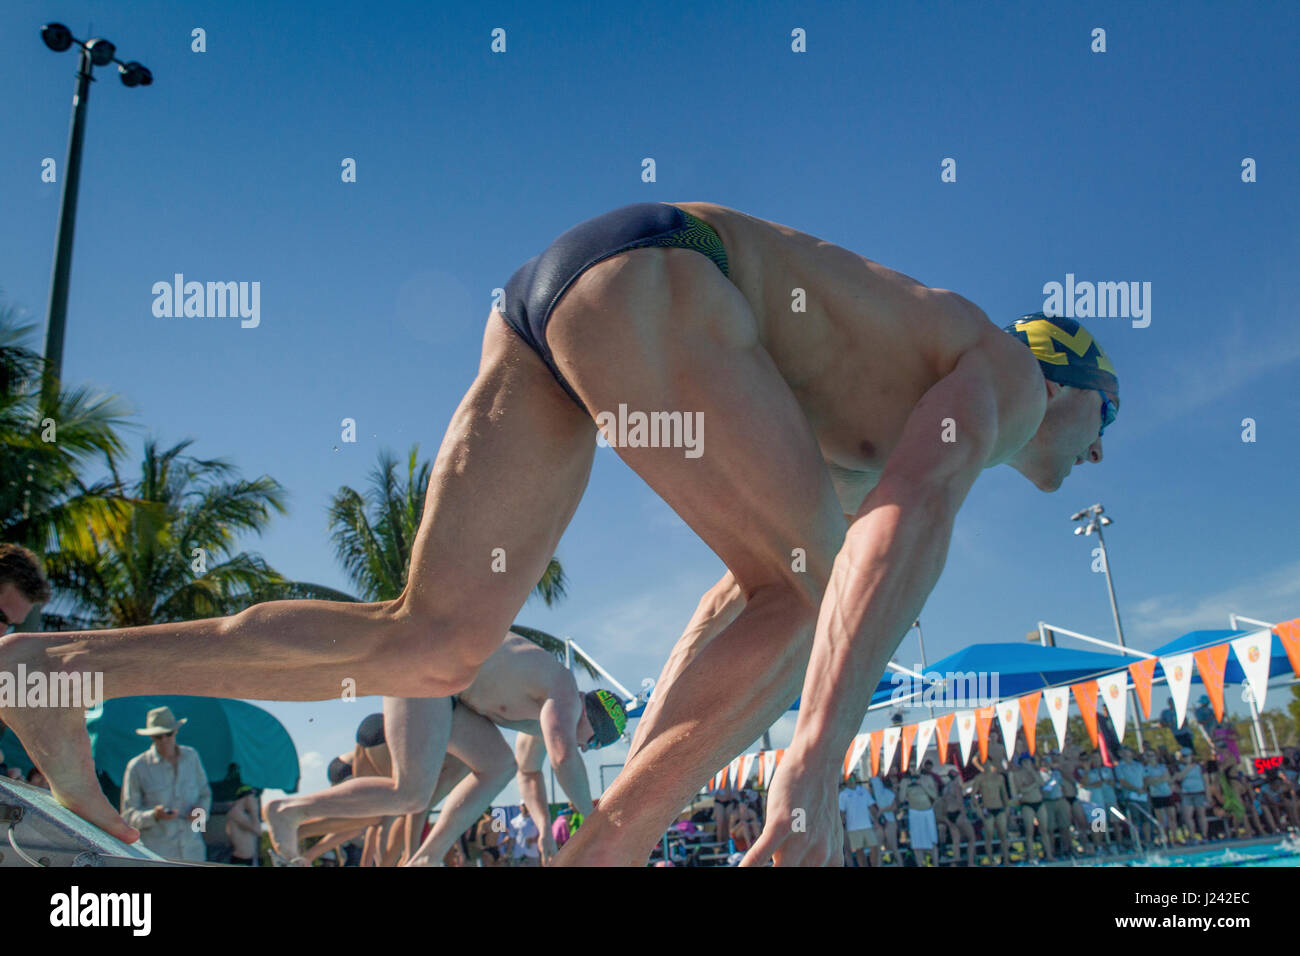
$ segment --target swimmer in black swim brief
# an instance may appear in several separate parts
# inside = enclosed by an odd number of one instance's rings
[[[581,408],[586,407],[558,369],[546,340],[546,328],[553,311],[565,292],[586,269],[614,255],[636,248],[669,247],[694,249],[712,260],[726,277],[729,273],[727,255],[718,233],[708,223],[668,203],[632,203],[586,221],[560,235],[546,250],[520,267],[506,283],[503,319],[542,359],[562,387]]]

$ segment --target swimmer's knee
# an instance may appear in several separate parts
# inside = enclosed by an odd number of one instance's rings
[[[428,774],[413,773],[393,782],[394,804],[392,809],[393,815],[402,815],[419,812],[427,807],[436,782],[436,777],[430,779]]]
[[[747,584],[741,580],[741,586],[748,600],[752,601],[761,593],[775,593],[784,601],[794,600],[811,609],[814,616],[818,611],[829,583],[836,554],[824,549],[792,548],[788,555],[783,555],[780,563],[749,576],[752,580]]]

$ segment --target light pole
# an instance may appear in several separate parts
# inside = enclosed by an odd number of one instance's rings
[[[1073,534],[1089,536],[1095,533],[1098,539],[1118,641],[1121,648],[1126,647],[1116,600],[1102,528],[1114,522],[1105,515],[1103,506],[1098,503],[1071,516],[1070,520],[1079,523],[1074,530]],[[1139,751],[1144,746],[1141,728],[1141,715],[1135,694],[1131,688],[1128,692],[1130,709],[1134,716],[1135,729]]]
[[[914,621],[913,627],[917,629],[920,655],[920,670],[923,676],[927,663],[925,653],[923,635],[919,619]],[[929,715],[932,720],[934,717],[934,711],[933,702],[929,706]]]
[[[116,63],[122,83],[129,87],[152,85],[152,71],[135,61],[125,63],[115,57],[115,44],[99,37],[85,42],[76,39],[67,27],[59,23],[49,23],[42,27],[41,34],[45,45],[54,52],[63,52],[75,45],[80,48],[80,64],[75,91],[56,243],[56,253],[51,282],[45,349],[46,364],[42,388],[42,407],[48,408],[56,394],[61,374],[76,210],[87,105],[93,67]]]

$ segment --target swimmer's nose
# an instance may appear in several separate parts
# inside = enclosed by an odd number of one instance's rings
[[[1103,459],[1102,440],[1099,438],[1089,446],[1086,454],[1087,460],[1094,464],[1099,464]]]

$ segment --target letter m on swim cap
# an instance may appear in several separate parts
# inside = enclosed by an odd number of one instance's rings
[[[1060,366],[1078,365],[1091,366],[1115,376],[1115,370],[1109,359],[1092,336],[1082,325],[1068,318],[1049,319],[1040,312],[1023,317],[1014,324],[1014,331],[1024,335],[1026,343],[1039,361]],[[1057,350],[1056,343],[1062,345],[1065,350]]]

